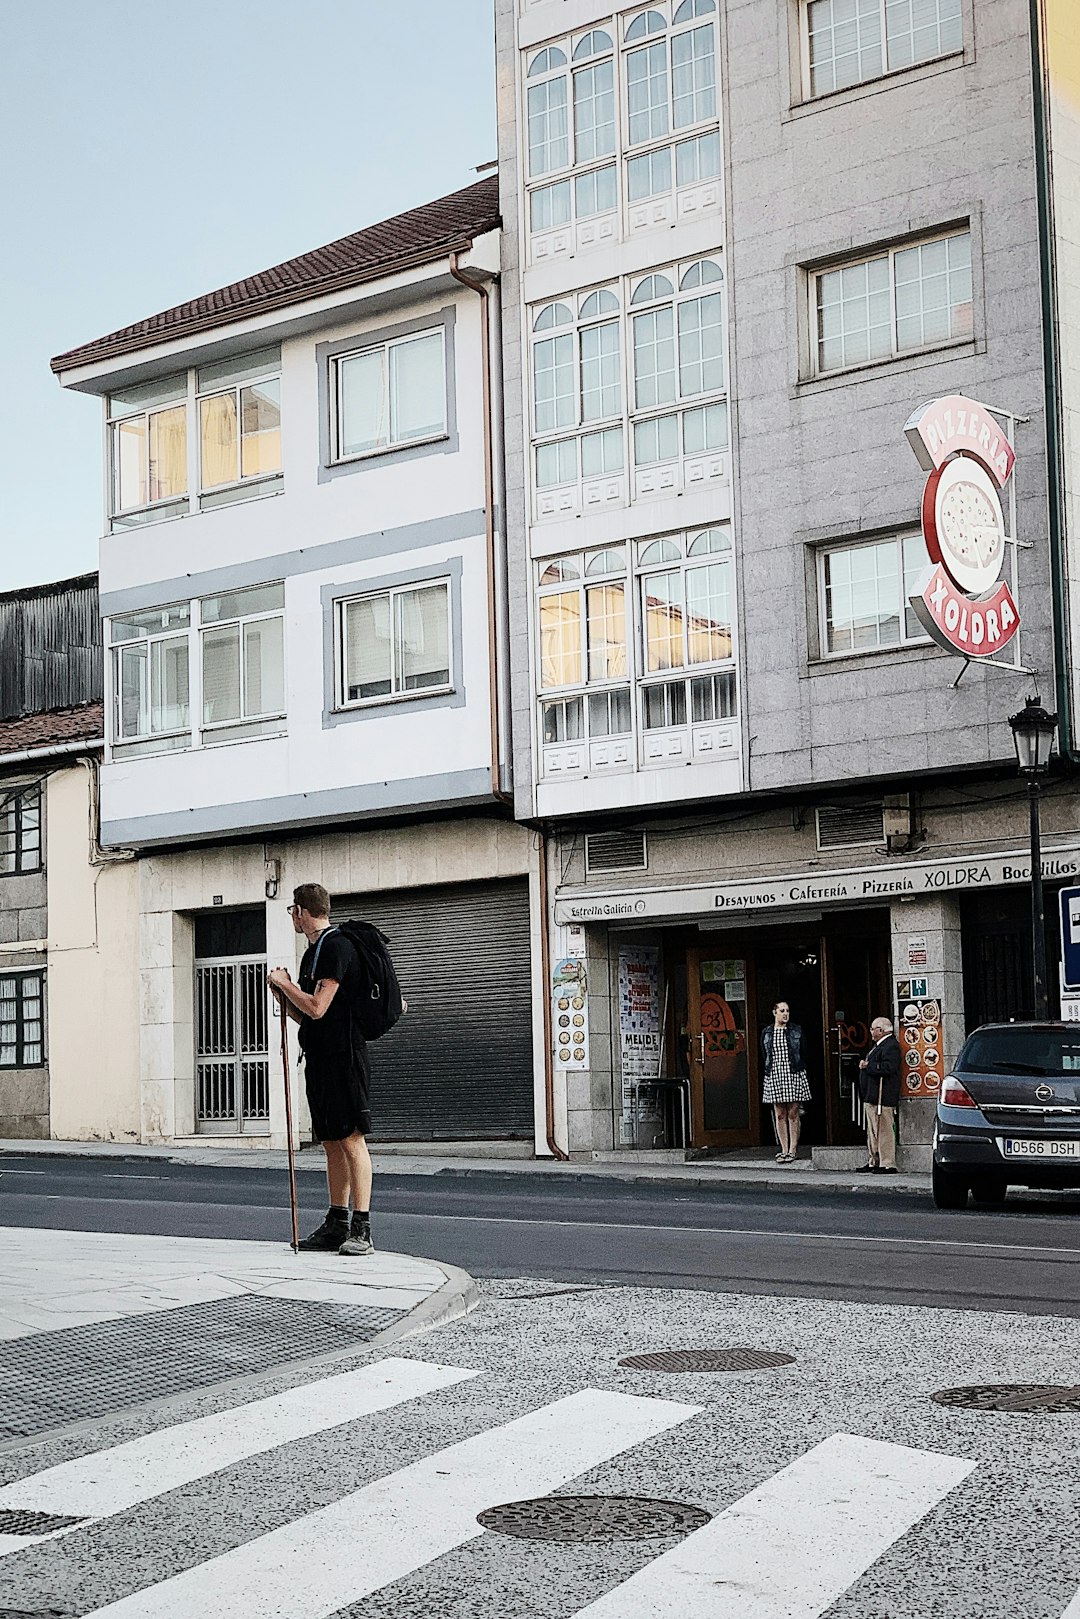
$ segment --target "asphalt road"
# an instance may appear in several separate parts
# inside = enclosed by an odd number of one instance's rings
[[[1080,1207],[1017,1201],[1000,1210],[936,1211],[927,1194],[890,1191],[751,1190],[733,1186],[704,1189],[497,1174],[381,1175],[377,1179],[373,1218],[376,1243],[389,1249],[438,1257],[482,1278],[537,1277],[589,1286],[611,1283],[794,1297],[1080,1316]],[[281,1173],[135,1161],[11,1157],[0,1161],[0,1225],[288,1241],[287,1188]],[[322,1178],[306,1172],[299,1177],[303,1228],[316,1224],[325,1206]]]

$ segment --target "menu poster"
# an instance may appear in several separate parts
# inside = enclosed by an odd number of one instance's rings
[[[896,980],[898,1020],[897,1033],[902,1055],[901,1095],[908,1098],[935,1097],[939,1094],[943,1070],[941,1015],[941,1001],[927,994],[927,981],[923,978]]]
[[[552,976],[552,1022],[556,1067],[565,1070],[584,1070],[589,1064],[588,1016],[586,970],[584,958],[566,957],[555,963]]]
[[[632,1140],[635,1120],[655,1117],[659,1111],[658,1100],[647,1082],[657,1080],[660,1059],[660,1015],[659,1011],[658,948],[649,946],[625,945],[620,947],[618,965],[619,1029],[622,1088],[623,1140]]]

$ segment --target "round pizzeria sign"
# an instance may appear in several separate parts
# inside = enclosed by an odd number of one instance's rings
[[[1001,494],[1013,472],[1016,454],[1000,426],[984,405],[955,394],[921,408],[907,422],[904,433],[928,476],[922,503],[922,529],[933,572],[922,592],[910,598],[911,606],[928,634],[948,651],[970,658],[986,658],[1000,652],[1015,637],[1020,621],[1016,601],[1001,574],[1005,558],[1006,534]]]

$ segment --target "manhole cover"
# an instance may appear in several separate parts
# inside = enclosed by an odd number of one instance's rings
[[[933,1401],[945,1407],[987,1411],[1043,1413],[1080,1413],[1080,1386],[1031,1384],[1004,1384],[963,1387],[937,1391],[931,1397]]]
[[[0,1534],[29,1535],[47,1534],[62,1529],[69,1528],[85,1521],[83,1517],[62,1516],[43,1512],[19,1509],[2,1509],[0,1513]]]
[[[511,1537],[554,1542],[595,1542],[619,1539],[646,1539],[685,1533],[701,1528],[712,1519],[709,1511],[681,1502],[626,1496],[558,1496],[523,1500],[492,1507],[479,1514],[477,1521],[486,1528]]]
[[[769,1369],[794,1363],[795,1357],[787,1354],[739,1347],[701,1350],[669,1350],[628,1356],[619,1361],[619,1366],[650,1371],[673,1372],[728,1372]]]

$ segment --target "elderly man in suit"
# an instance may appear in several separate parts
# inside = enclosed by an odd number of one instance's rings
[[[900,1045],[894,1034],[892,1021],[880,1016],[871,1025],[870,1033],[874,1043],[868,1055],[860,1064],[860,1092],[863,1104],[868,1157],[868,1162],[858,1172],[890,1174],[898,1173],[895,1158],[895,1114],[899,1103],[902,1060]]]

